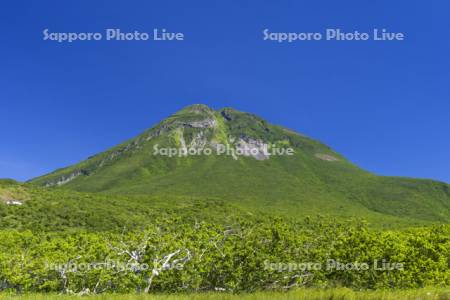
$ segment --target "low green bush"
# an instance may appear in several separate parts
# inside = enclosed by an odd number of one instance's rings
[[[0,289],[6,292],[72,293],[189,292],[220,291],[235,292],[250,292],[268,290],[285,290],[301,287],[330,288],[345,287],[357,290],[380,289],[405,289],[438,286],[444,287],[450,285],[450,226],[446,225],[404,230],[382,231],[371,229],[363,222],[356,221],[338,222],[321,218],[296,222],[273,218],[262,220],[249,220],[241,219],[229,225],[200,222],[188,223],[177,217],[155,222],[142,231],[125,230],[121,233],[113,232],[56,232],[38,233],[30,231],[0,230]]]

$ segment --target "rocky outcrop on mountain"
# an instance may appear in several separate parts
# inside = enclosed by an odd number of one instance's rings
[[[211,118],[208,118],[200,121],[183,122],[182,125],[182,126],[195,128],[215,128],[217,123],[215,119]]]
[[[87,172],[83,170],[78,170],[74,172],[67,175],[64,175],[57,179],[58,180],[48,182],[44,185],[47,187],[56,186],[60,186],[65,184],[69,182],[82,175],[88,175],[88,172]]]
[[[330,161],[330,162],[334,161],[338,161],[339,159],[331,155],[327,154],[320,153],[316,153],[315,156],[316,157],[319,159],[326,161]]]
[[[244,156],[249,156],[253,157],[258,160],[262,160],[269,159],[270,156],[269,151],[269,145],[261,140],[251,139],[253,138],[243,137],[245,138],[240,138],[236,144],[236,149],[241,152],[242,152]]]

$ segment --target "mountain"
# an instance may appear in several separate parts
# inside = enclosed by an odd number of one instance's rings
[[[31,184],[49,187],[59,187],[76,191],[128,195],[145,195],[170,198],[174,197],[223,200],[255,213],[261,211],[297,217],[314,214],[363,217],[376,222],[438,222],[450,220],[450,187],[447,183],[407,178],[378,176],[360,168],[329,147],[313,139],[283,127],[270,124],[258,116],[228,108],[214,110],[204,105],[193,105],[183,109],[136,137],[79,163],[32,180]],[[196,155],[182,155],[182,151],[191,151]],[[173,156],[163,155],[175,150],[178,152]],[[228,153],[219,153],[226,147]],[[206,156],[207,148],[212,154]],[[293,153],[287,154],[290,149]]]

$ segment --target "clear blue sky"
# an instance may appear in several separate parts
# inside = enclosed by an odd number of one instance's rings
[[[25,180],[74,163],[132,137],[188,104],[204,103],[215,108],[229,106],[260,115],[273,123],[287,126],[326,143],[362,167],[379,174],[431,178],[450,182],[450,1],[260,1],[25,1],[2,1],[0,5],[0,125],[2,129],[0,149],[0,176]],[[262,40],[262,30],[268,28],[273,31],[320,31],[337,27],[347,31],[370,31],[376,27],[406,33],[406,40],[401,42],[343,42],[323,41],[282,44]],[[124,31],[151,31],[156,28],[184,32],[184,42],[113,42],[109,41],[62,43],[43,41],[42,31],[45,27],[54,32],[103,32],[105,28],[120,28]]]

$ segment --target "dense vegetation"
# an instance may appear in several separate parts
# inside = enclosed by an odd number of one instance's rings
[[[0,232],[0,281],[4,290],[36,292],[90,293],[111,292],[177,292],[210,291],[251,292],[261,290],[283,290],[298,287],[346,287],[354,289],[402,289],[432,286],[448,286],[450,282],[450,225],[400,231],[377,231],[368,229],[364,223],[327,221],[320,219],[306,220],[302,222],[287,222],[280,219],[250,220],[240,219],[226,226],[204,222],[187,223],[176,217],[164,220],[156,220],[144,230],[136,231],[130,228],[121,232],[83,232],[67,233],[19,231],[4,230]],[[344,268],[334,264],[330,260],[344,264],[352,263]],[[380,270],[382,260],[390,267]],[[402,268],[391,268],[394,264],[403,263]]]
[[[450,282],[450,225],[438,225],[412,229],[399,229],[381,230],[356,219],[348,221],[326,217],[302,218],[276,217],[254,211],[250,212],[216,199],[175,198],[171,199],[143,196],[121,196],[81,193],[60,189],[44,189],[8,181],[0,181],[0,195],[3,200],[19,198],[23,205],[0,204],[0,289],[6,292],[55,292],[59,293],[144,292],[197,292],[212,291],[247,292],[270,290],[285,290],[298,287],[321,288],[347,287],[353,289],[404,289],[434,286],[447,287]],[[327,268],[330,259],[341,263],[368,264],[368,269],[364,270]],[[405,268],[399,270],[374,270],[374,260],[389,263],[403,263]],[[320,268],[305,267],[306,263],[321,264]]]
[[[233,222],[236,217],[254,218],[259,214],[255,212],[247,212],[235,206],[214,198],[170,197],[135,196],[119,195],[106,195],[90,193],[83,193],[60,189],[47,189],[0,180],[0,229],[23,230],[54,232],[83,230],[88,231],[121,231],[124,227],[139,229],[144,228],[156,220],[177,216],[186,222],[193,222],[197,220],[201,220],[223,224]],[[6,205],[8,199],[21,201],[23,205]]]
[[[42,188],[27,184],[22,184],[0,180],[0,229],[43,231],[74,231],[78,230],[95,231],[119,231],[125,228],[144,228],[148,225],[152,224],[153,220],[176,216],[188,223],[198,220],[214,223],[227,224],[234,222],[236,218],[244,218],[253,220],[279,216],[289,220],[303,220],[306,216],[327,215],[326,205],[311,204],[311,209],[302,211],[297,210],[289,211],[287,207],[283,207],[278,210],[270,210],[271,206],[264,206],[262,202],[243,201],[228,201],[215,197],[164,196],[88,193],[77,192],[60,188]],[[434,222],[381,215],[369,215],[366,210],[354,211],[354,218],[366,219],[371,227],[388,229],[439,224]],[[8,199],[21,201],[22,205],[6,205]],[[352,216],[348,213],[337,217],[341,219],[347,219]]]

